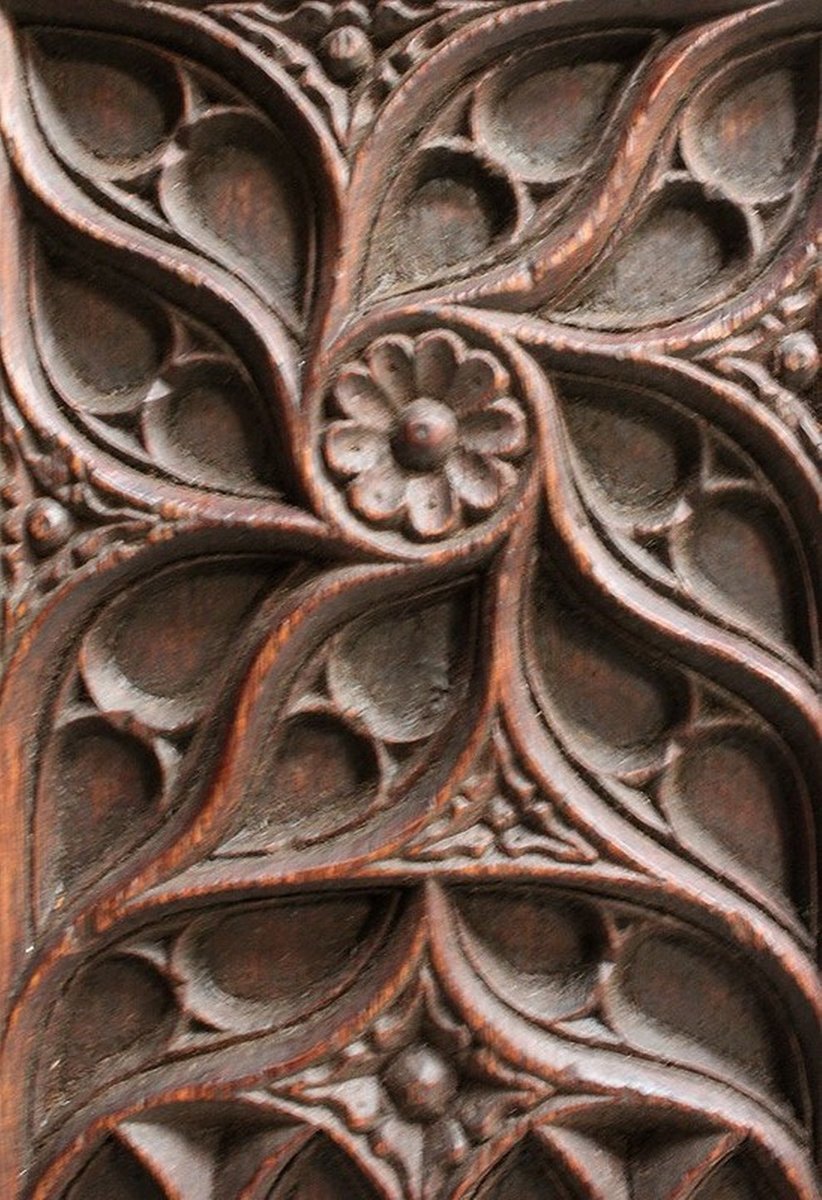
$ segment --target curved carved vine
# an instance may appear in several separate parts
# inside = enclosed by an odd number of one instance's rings
[[[819,1085],[818,893],[818,454],[813,192],[819,140],[818,16],[807,2],[677,4],[381,0],[146,4],[9,0],[0,28],[4,632],[0,921],[3,1004],[0,1191],[33,1200],[263,1200],[328,1199],[813,1200]]]

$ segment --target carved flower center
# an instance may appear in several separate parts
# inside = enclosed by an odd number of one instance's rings
[[[402,465],[413,470],[425,471],[440,467],[457,444],[457,421],[452,411],[442,403],[428,398],[421,398],[414,401],[405,408],[392,440],[395,456]]]
[[[399,1109],[412,1120],[427,1122],[433,1121],[444,1115],[457,1092],[457,1081],[454,1071],[435,1051],[425,1045],[408,1048],[392,1063],[385,1077],[386,1085]]]

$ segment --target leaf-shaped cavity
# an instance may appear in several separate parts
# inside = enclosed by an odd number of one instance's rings
[[[140,290],[49,252],[38,256],[34,282],[35,304],[35,326],[41,360],[63,399],[80,410],[105,415],[133,409],[144,399],[161,369],[170,347],[170,332],[166,318],[158,306],[151,304]]]
[[[167,1200],[166,1194],[137,1159],[116,1140],[108,1138],[93,1155],[64,1194],[65,1200],[146,1200]]]
[[[686,711],[687,698],[685,684],[678,671],[653,658],[619,630],[598,620],[572,593],[561,591],[548,563],[538,575],[532,596],[529,644],[533,674],[543,709],[552,721],[564,727],[575,752],[595,765],[613,769],[631,769],[659,759],[673,730]]]
[[[273,563],[238,557],[233,559],[197,560],[170,566],[128,589],[106,607],[84,643],[81,662],[86,685],[100,708],[133,711],[154,728],[171,731],[188,726],[202,714],[226,663],[232,660],[243,628],[265,595],[281,581],[286,571]]]
[[[768,501],[744,487],[705,497],[696,507],[690,520],[680,526],[672,545],[675,568],[694,590],[719,612],[727,613],[758,633],[798,647],[802,653],[810,654],[804,582],[798,566],[793,539]]]
[[[699,469],[699,439],[694,425],[661,400],[638,388],[610,385],[606,381],[581,378],[570,378],[559,383],[563,404],[563,413],[573,447],[579,458],[585,480],[594,493],[627,517],[653,519],[670,510]]]
[[[473,133],[489,152],[523,180],[536,183],[558,183],[580,172],[587,164],[606,127],[609,111],[613,108],[631,65],[648,42],[639,35],[605,40],[599,37],[573,39],[516,55],[484,78],[476,90],[472,114]]]
[[[168,59],[135,41],[67,31],[39,31],[31,39],[31,86],[38,114],[61,151],[76,159],[78,149],[85,165],[93,170],[95,160],[102,160],[107,167],[140,164],[170,140],[182,115],[183,103],[179,77]]]
[[[492,1170],[474,1194],[474,1200],[576,1200],[577,1192],[571,1189],[567,1182],[555,1168],[548,1153],[536,1138],[527,1135],[521,1143],[506,1155]]]
[[[374,615],[356,620],[338,636],[330,654],[328,673],[330,690],[340,708],[355,713],[377,738],[398,743],[419,741],[435,732],[453,709],[461,684],[460,664],[464,649],[470,643],[473,621],[472,597],[465,588],[434,596],[426,601],[378,610]]]
[[[159,801],[162,790],[162,775],[157,759],[149,747],[135,737],[114,729],[98,717],[83,717],[56,731],[46,754],[41,779],[38,806],[39,827],[58,839],[53,855],[41,852],[41,857],[48,862],[51,886],[45,885],[45,892],[70,892],[93,883],[144,840],[160,821]]]
[[[381,893],[348,894],[242,905],[194,921],[179,940],[174,952],[174,970],[185,991],[187,1009],[209,1024],[232,1030],[276,1027],[301,1021],[345,990],[368,963],[382,941],[397,909],[395,898]]]
[[[474,261],[515,228],[520,214],[520,203],[517,192],[501,168],[483,160],[473,150],[449,144],[428,147],[414,160],[387,197],[383,214],[372,237],[366,278],[368,288],[382,291],[400,285],[419,283],[440,277],[447,269]]]
[[[719,299],[735,274],[745,267],[753,246],[747,219],[735,205],[723,199],[708,199],[700,187],[684,181],[671,182],[657,198],[639,224],[620,241],[573,299],[563,305],[563,317],[573,323],[595,327],[621,328],[683,317]]]
[[[808,902],[809,867],[813,856],[813,835],[795,771],[779,745],[744,726],[725,725],[695,733],[684,745],[664,784],[665,807],[678,834],[721,868],[746,877],[792,900],[799,910],[804,910]]]
[[[456,892],[456,905],[464,926],[466,949],[479,973],[494,991],[524,1013],[542,1023],[569,1016],[584,1006],[594,987],[604,947],[602,924],[592,906],[535,889],[467,891]]]
[[[304,1149],[294,1157],[268,1194],[265,1200],[379,1200],[376,1190],[353,1161],[329,1138],[324,1135],[315,1135]]]
[[[285,724],[271,754],[263,754],[248,805],[248,817],[258,818],[258,829],[282,832],[288,830],[293,837],[312,840],[362,821],[372,809],[381,781],[381,768],[372,742],[336,716],[324,713],[307,713],[293,718]]]
[[[609,988],[610,1015],[615,1026],[631,1045],[670,1060],[702,1067],[742,1087],[797,1100],[800,1093],[793,1052],[782,1035],[772,1013],[737,959],[726,960],[685,932],[659,931],[639,935],[625,947]]]
[[[227,109],[211,113],[188,130],[185,147],[172,165],[165,168],[160,183],[161,203],[171,223],[194,244],[241,275],[268,300],[278,304],[287,316],[301,315],[308,297],[313,227],[313,206],[304,173],[290,144],[275,127],[245,111]]]
[[[233,364],[223,361],[218,363],[204,362],[178,373],[170,380],[167,392],[146,404],[143,416],[144,443],[153,461],[186,481],[200,486],[249,495],[270,495],[274,481],[271,476],[273,453],[265,418],[255,392]]]
[[[177,1012],[170,986],[151,964],[140,958],[122,954],[115,954],[96,960],[81,970],[72,980],[56,1006],[49,1027],[50,1036],[44,1044],[44,1067],[49,1087],[65,1095],[84,1085],[90,1077],[114,1063],[122,1069],[139,1062],[163,1045],[171,1033]],[[53,1094],[45,1096],[47,1110],[55,1099]],[[59,1060],[56,1072],[51,1065],[55,1058]]]
[[[685,160],[698,177],[720,185],[726,193],[743,202],[778,202],[790,189],[813,150],[819,98],[819,73],[815,47],[806,41],[791,47],[784,45],[750,57],[741,65],[732,65],[699,92],[687,110],[682,129],[681,142]]]

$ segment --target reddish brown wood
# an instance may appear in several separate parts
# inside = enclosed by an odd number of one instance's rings
[[[814,1200],[820,1066],[816,830],[819,811],[818,510],[813,182],[819,141],[818,4],[783,0],[747,7],[732,0],[374,0],[208,3],[203,0],[5,0],[0,6],[0,232],[5,670],[0,710],[1,1197],[50,1200]]]

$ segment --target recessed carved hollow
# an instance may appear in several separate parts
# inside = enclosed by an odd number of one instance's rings
[[[163,791],[163,772],[153,749],[135,736],[111,727],[104,719],[88,716],[73,720],[55,734],[45,763],[39,803],[57,823],[57,842],[48,871],[49,885],[44,881],[45,890],[61,905],[72,891],[92,883],[117,862],[117,858],[136,848],[161,822],[159,802]],[[41,821],[46,824],[46,813],[41,809]]]
[[[740,201],[767,205],[783,199],[812,159],[819,94],[819,73],[813,43],[803,39],[796,43],[773,47],[730,65],[704,85],[687,109],[680,142],[688,165],[698,177],[715,184]]]
[[[615,1027],[633,1046],[660,1056],[696,1066],[733,1082],[737,1087],[764,1094],[784,1103],[785,1097],[801,1112],[804,1107],[804,1086],[792,1048],[790,1034],[780,1030],[772,1006],[737,965],[728,962],[690,935],[676,930],[638,934],[625,945],[607,987],[609,1016]]]
[[[649,42],[642,34],[603,38],[598,35],[558,42],[511,56],[501,68],[492,68],[474,91],[471,115],[474,136],[516,175],[529,183],[557,185],[571,178],[588,165],[632,64]]]
[[[32,89],[38,112],[54,140],[85,168],[93,172],[101,159],[107,168],[127,172],[136,167],[142,169],[169,140],[183,114],[184,101],[180,78],[170,58],[136,41],[65,30],[41,30],[31,35]]]
[[[180,985],[182,1002],[192,1016],[211,1027],[232,1032],[279,1028],[301,1023],[342,995],[362,972],[372,968],[372,959],[380,953],[402,907],[396,897],[382,893],[362,893],[277,900],[240,905],[193,919],[174,945],[170,966]]]
[[[484,520],[507,501],[519,480],[518,465],[528,449],[527,419],[521,402],[511,394],[510,374],[491,352],[469,346],[459,335],[441,330],[413,336],[393,334],[380,337],[366,348],[361,358],[346,363],[340,370],[329,401],[329,418],[323,427],[322,444],[326,464],[334,478],[346,486],[347,505],[366,522],[379,528],[400,530],[420,541],[438,540]]]
[[[132,711],[156,729],[172,731],[188,727],[203,713],[230,655],[241,645],[244,629],[264,596],[283,582],[287,572],[275,564],[240,556],[221,560],[202,559],[167,567],[122,593],[103,612],[85,641],[81,662],[86,685],[100,708]]]
[[[606,945],[602,923],[591,905],[533,888],[517,890],[457,890],[453,897],[462,922],[467,952],[479,974],[498,995],[540,1024],[562,1019],[583,1010],[591,999]]]
[[[538,695],[576,753],[591,763],[614,770],[627,770],[661,761],[668,740],[687,711],[687,688],[680,672],[641,649],[614,625],[594,619],[578,597],[564,585],[547,559],[534,576],[528,621],[532,639],[532,679]]]

